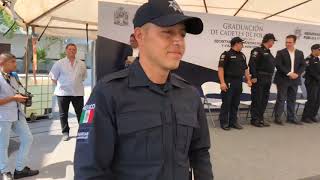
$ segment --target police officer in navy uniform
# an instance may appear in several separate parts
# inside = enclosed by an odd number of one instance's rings
[[[251,125],[258,127],[267,127],[271,125],[265,121],[263,116],[267,106],[269,98],[270,93],[270,89],[272,81],[272,77],[275,69],[275,59],[270,50],[276,40],[273,34],[267,33],[263,38],[261,46],[254,48],[251,52],[249,63],[249,68],[253,85],[252,84],[251,91],[251,97],[252,101],[251,106]]]
[[[320,122],[319,121],[316,116],[317,116],[320,104],[320,62],[319,58],[320,54],[320,44],[314,44],[311,48],[312,53],[306,58],[306,65],[305,80],[305,84],[307,91],[307,102],[306,102],[302,117],[302,121],[307,123],[318,122]]]
[[[198,34],[202,32],[203,26],[201,19],[184,15],[177,3],[173,0],[168,1],[160,0],[151,0],[139,8],[136,13],[133,22],[135,28],[134,32],[140,52],[139,56],[129,68],[104,77],[96,86],[83,110],[77,137],[74,165],[75,180],[87,180],[91,179],[100,180],[112,179],[123,180],[188,180],[191,174],[189,170],[193,169],[194,179],[203,180],[213,180],[213,176],[209,153],[210,139],[206,116],[199,96],[196,89],[180,77],[170,72],[178,67],[185,50],[185,33]]]
[[[236,37],[231,40],[231,48],[229,51],[225,51],[220,57],[218,68],[218,74],[220,82],[222,101],[221,109],[219,117],[220,121],[221,128],[225,130],[230,130],[230,128],[240,129],[244,128],[237,122],[237,113],[240,102],[240,96],[242,92],[242,88],[243,76],[245,75],[249,88],[252,85],[248,68],[245,55],[241,52],[243,45],[244,40],[239,37]]]

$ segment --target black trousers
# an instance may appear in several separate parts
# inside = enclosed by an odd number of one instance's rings
[[[73,107],[74,107],[78,122],[80,121],[80,119],[82,111],[84,105],[84,101],[83,96],[59,96],[57,97],[58,101],[59,110],[62,133],[69,133],[70,127],[69,129],[68,119],[68,115],[70,102],[72,103]]]
[[[250,112],[251,112],[251,122],[262,122],[264,119],[264,113],[268,104],[269,97],[270,93],[270,89],[272,81],[272,76],[270,76],[258,75],[257,79],[257,83],[254,83],[251,88],[251,100],[252,100]]]
[[[284,112],[284,105],[286,101],[287,103],[287,121],[296,121],[295,112],[295,105],[297,93],[298,85],[296,84],[286,83],[282,83],[284,84],[277,84],[277,98],[275,106],[275,119],[280,120],[281,117],[283,112]]]
[[[235,123],[237,123],[237,115],[238,109],[240,102],[240,96],[242,92],[242,79],[232,79],[234,80],[230,80],[226,81],[228,88],[227,92],[221,92],[222,99],[222,103],[219,118],[221,127],[233,125]]]
[[[315,118],[318,113],[319,108],[320,104],[320,85],[318,82],[314,81],[305,81],[305,85],[307,90],[307,101],[305,105],[302,117],[303,119],[308,118]]]

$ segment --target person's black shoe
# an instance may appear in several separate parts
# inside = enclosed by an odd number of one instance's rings
[[[311,121],[316,123],[320,122],[316,117],[312,117],[314,118],[311,118]]]
[[[34,176],[40,173],[39,172],[38,170],[32,170],[28,167],[26,167],[21,171],[19,171],[15,170],[14,175],[14,179],[18,179],[26,177]]]
[[[230,127],[236,129],[240,130],[244,128],[239,124],[238,123],[234,123],[230,125]]]
[[[62,140],[65,141],[69,141],[70,137],[69,138],[69,133],[63,133],[63,135]]]
[[[284,125],[283,121],[282,121],[278,119],[277,119],[274,121],[276,125],[277,124],[283,126],[284,126]]]
[[[231,128],[227,125],[223,125],[220,127],[224,130],[229,131],[230,129]]]
[[[1,180],[13,180],[13,176],[12,176],[11,172],[6,172],[8,173],[2,173],[0,177],[3,179]]]
[[[313,123],[313,121],[309,118],[304,118],[300,121],[307,123]]]
[[[251,121],[251,125],[252,125],[256,127],[263,127],[263,124],[259,123],[261,122],[255,121]]]

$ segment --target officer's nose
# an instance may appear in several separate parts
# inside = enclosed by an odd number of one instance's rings
[[[176,46],[182,46],[184,41],[184,37],[180,35],[176,35],[173,40],[173,44]]]

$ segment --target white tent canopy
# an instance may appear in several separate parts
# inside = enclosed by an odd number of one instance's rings
[[[26,25],[36,27],[36,31],[39,33],[47,26],[46,34],[49,35],[73,37],[86,37],[86,29],[88,29],[90,39],[95,39],[97,34],[98,20],[98,0],[16,0],[14,10]],[[311,24],[320,25],[320,13],[318,13],[320,5],[320,0],[246,0],[176,0],[184,11],[200,12],[225,15],[261,19]],[[133,4],[138,5],[143,4],[147,0],[101,0],[105,1],[126,4]]]

